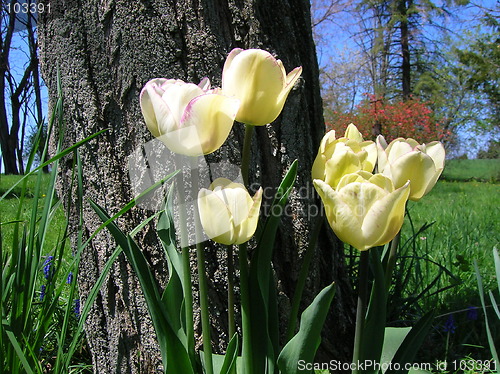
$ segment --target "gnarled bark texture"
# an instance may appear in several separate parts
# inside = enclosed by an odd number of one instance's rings
[[[276,54],[288,70],[300,65],[304,68],[301,80],[291,93],[282,114],[272,125],[257,128],[253,144],[250,182],[267,187],[276,187],[292,160],[299,159],[298,182],[276,243],[274,267],[279,280],[282,308],[286,311],[288,298],[292,296],[303,252],[308,242],[312,215],[320,204],[313,193],[310,171],[324,128],[318,78],[318,70],[311,30],[308,0],[141,0],[45,0],[51,4],[50,13],[40,14],[39,24],[42,70],[52,101],[56,98],[56,72],[59,67],[62,80],[66,129],[64,143],[69,145],[105,128],[110,130],[80,150],[84,168],[85,197],[93,199],[113,214],[133,197],[127,171],[127,158],[136,148],[152,139],[142,119],[138,98],[140,90],[147,81],[156,77],[175,78],[196,83],[207,75],[216,86],[220,84],[222,67],[227,53],[233,48],[262,48]],[[153,329],[139,285],[125,258],[120,257],[103,287],[87,322],[86,331],[96,373],[153,373],[160,367],[161,361]],[[353,307],[349,284],[344,273],[341,249],[325,225],[321,234],[304,300],[305,306],[324,285],[337,281],[337,292],[325,332],[318,360],[335,359],[349,361]],[[225,269],[216,251],[209,249],[207,253],[212,291],[210,297],[214,329],[214,343],[223,349],[226,310],[223,290]],[[84,250],[78,281],[83,302],[115,245],[108,235],[103,232]],[[153,227],[148,227],[137,236],[162,285],[167,277],[165,262],[158,247]],[[209,158],[213,161],[227,159],[239,164],[243,130],[237,123],[226,145]],[[135,209],[118,223],[126,232],[152,212]],[[87,205],[82,213],[87,236],[99,226],[99,220]],[[60,188],[63,196],[69,184],[71,160],[62,166]],[[69,218],[76,224],[79,211]]]

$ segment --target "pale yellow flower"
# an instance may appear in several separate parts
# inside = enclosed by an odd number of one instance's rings
[[[223,178],[218,178],[210,185],[209,189],[200,189],[198,197],[198,205],[201,222],[207,236],[216,242],[227,245],[244,243],[252,237],[256,230],[262,198],[262,187],[257,191],[253,198],[249,194],[244,185],[232,182],[231,180]]]
[[[407,139],[399,138],[393,140],[388,146],[383,137],[379,136],[377,139],[379,172],[381,172],[392,180],[396,188],[400,187],[405,184],[407,180],[411,180],[409,200],[418,201],[430,191],[436,183],[444,168],[445,156],[445,149],[441,142],[435,141],[428,144],[420,144],[412,138]]]
[[[270,123],[276,119],[281,112],[287,97],[301,73],[302,67],[295,68],[287,75],[282,62],[274,58],[269,52],[258,49],[250,49],[246,50],[235,48],[229,54],[224,65],[222,77],[222,89],[225,94],[240,99],[241,105],[235,120],[249,125],[260,126]]]
[[[375,166],[377,159],[377,149],[374,141],[363,141],[362,136],[354,125],[350,124],[347,129],[344,137],[336,139],[334,130],[329,131],[322,139],[317,155],[312,168],[312,178],[323,180],[335,189],[342,176],[362,170],[372,172]]]
[[[219,89],[210,89],[210,83],[208,79],[202,80],[199,85],[184,82],[180,80],[157,78],[148,82],[141,92],[140,97],[141,110],[147,126],[151,133],[165,144],[173,152],[191,156],[198,156],[211,153],[218,149],[227,138],[232,127],[239,105],[238,100],[222,95]]]
[[[314,180],[314,185],[323,202],[328,222],[339,239],[362,251],[377,246],[383,245],[391,241],[400,230],[404,220],[405,206],[410,191],[408,182],[399,189],[395,189],[391,180],[380,174],[373,174],[363,171],[343,176],[335,189],[323,181],[318,179]]]

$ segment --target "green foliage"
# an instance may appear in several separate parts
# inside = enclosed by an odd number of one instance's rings
[[[488,145],[488,147],[486,150],[482,150],[478,152],[477,158],[480,159],[500,159],[500,141],[496,140],[491,140]]]
[[[0,363],[0,373],[41,373],[50,370],[54,373],[67,373],[72,370],[85,371],[84,361],[80,358],[78,363],[79,369],[73,368],[74,358],[83,345],[81,330],[78,326],[78,318],[83,318],[75,303],[77,299],[76,282],[79,252],[73,256],[66,253],[68,236],[68,224],[53,220],[61,206],[55,194],[55,185],[57,165],[62,156],[77,149],[60,151],[61,142],[57,146],[56,155],[44,165],[31,170],[35,156],[33,151],[28,160],[27,169],[29,173],[16,181],[8,181],[14,184],[0,196],[0,204],[4,206],[8,203],[12,204],[11,216],[0,224],[0,260],[2,265],[1,294],[1,301],[0,305],[2,320],[0,327],[0,348],[2,352]],[[49,128],[62,127],[62,98],[58,99]],[[53,166],[53,170],[47,177],[40,172],[50,162]],[[57,232],[57,239],[51,240],[47,235],[51,231]],[[44,155],[47,154],[48,145],[46,141],[42,146]],[[10,233],[7,237],[2,235],[7,227]],[[34,143],[39,144],[41,138],[39,133]],[[17,196],[12,192],[17,188]],[[81,144],[90,140],[86,138]]]
[[[319,293],[311,304],[304,311],[301,317],[299,332],[285,345],[278,358],[278,366],[282,373],[291,374],[301,373],[305,371],[299,370],[299,361],[310,363],[314,361],[316,351],[319,347],[321,339],[321,331],[335,293],[335,288],[333,284],[326,287]]]
[[[498,47],[500,40],[500,23],[497,17],[486,12],[482,19],[483,29],[488,29],[489,31],[482,34],[466,49],[457,49],[456,53],[460,62],[467,73],[467,84],[469,89],[484,94],[488,103],[487,110],[490,115],[489,119],[492,127],[499,126],[500,110],[500,50]]]
[[[416,204],[409,204],[408,208],[412,221],[406,221],[403,230],[401,255],[396,274],[401,280],[395,284],[406,287],[406,291],[394,290],[395,294],[390,303],[393,308],[389,319],[395,326],[404,325],[404,320],[412,320],[415,315],[420,315],[436,307],[438,317],[434,321],[434,328],[419,356],[425,363],[438,359],[458,359],[470,354],[477,359],[488,359],[489,353],[484,344],[487,342],[483,323],[474,317],[480,304],[478,297],[473,260],[476,259],[483,275],[483,283],[487,291],[496,285],[495,269],[486,249],[498,244],[500,193],[500,186],[494,184],[474,182],[452,182],[440,181],[431,192]],[[406,233],[412,233],[411,224],[413,224],[415,235],[410,236]]]
[[[491,286],[494,274],[493,264],[489,258],[485,255],[484,248],[491,248],[497,244],[500,200],[500,186],[492,184],[473,182],[443,182],[438,183],[431,192],[416,204],[409,204],[408,208],[414,226],[417,230],[426,224],[436,222],[419,234],[414,243],[417,255],[424,257],[447,268],[458,278],[461,284],[449,292],[440,296],[441,305],[447,305],[451,310],[463,308],[462,304],[475,286],[472,259],[477,258],[479,266],[487,275],[485,283]],[[428,266],[414,269],[412,273],[427,272],[427,279],[440,270],[435,266],[428,262]],[[453,284],[455,280],[446,276],[443,280],[442,286]],[[403,232],[411,232],[410,222],[406,221],[403,227]],[[435,301],[428,300],[427,310],[432,305],[436,305]],[[402,243],[411,239],[403,234]],[[450,302],[456,305],[450,308]],[[420,287],[412,289],[418,291]]]
[[[176,310],[175,313],[168,313],[167,303],[167,299],[162,297],[157,283],[149,267],[145,256],[131,236],[122,232],[111,217],[99,206],[95,203],[91,201],[91,206],[99,216],[125,254],[135,272],[139,279],[157,335],[162,357],[165,373],[194,373],[193,368],[196,367],[196,363],[191,362],[192,355],[189,355],[185,344],[187,341],[184,331],[178,327],[183,324],[178,319],[182,317],[181,310]],[[177,292],[176,297],[182,299],[182,287],[177,287]],[[178,281],[179,277],[172,277],[170,281],[174,282]],[[170,224],[171,229],[174,224]],[[169,289],[170,284],[166,286]]]
[[[498,298],[498,293],[500,290],[500,279],[498,278],[500,275],[500,258],[496,246],[493,250],[493,255],[498,285],[497,292],[496,298],[492,291],[488,291],[489,301],[495,314],[489,317],[489,309],[488,311],[485,295],[486,293],[482,283],[481,273],[476,262],[474,262],[474,266],[478,285],[478,289],[484,316],[486,332],[487,332],[488,342],[492,357],[497,364],[499,362],[499,358],[493,334],[493,324],[491,320],[498,322],[500,321],[500,316],[499,305],[496,299]]]

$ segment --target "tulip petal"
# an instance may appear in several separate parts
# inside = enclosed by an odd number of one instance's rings
[[[410,200],[418,201],[424,194],[430,181],[434,179],[436,171],[434,163],[430,157],[422,152],[416,151],[414,152],[407,153],[395,160],[390,166],[390,170],[395,189],[401,187],[409,180],[411,180],[410,193]]]
[[[244,51],[243,49],[239,48],[234,48],[228,55],[225,62],[223,69],[223,75],[222,79],[224,80],[224,73],[229,71],[234,60],[240,53]]]
[[[338,143],[338,148],[329,160],[325,163],[325,176],[326,174],[325,182],[329,184],[335,189],[340,180],[344,175],[354,173],[362,168],[360,162],[359,155],[353,152],[350,148],[346,146],[342,146],[343,143]]]
[[[176,84],[171,86],[163,93],[162,98],[164,102],[168,103],[169,107],[171,110],[175,118],[175,124],[176,128],[181,128],[181,120],[186,108],[194,98],[204,95],[204,91],[199,87],[192,83],[186,83],[182,82],[182,84]],[[174,129],[172,127],[168,127],[165,131],[171,131]]]
[[[408,153],[412,152],[414,147],[402,140],[400,140],[396,139],[395,141],[391,142],[387,149],[388,159],[388,163],[392,163],[397,159]]]
[[[387,243],[394,238],[396,234],[400,231],[404,218],[406,202],[410,192],[409,181],[404,186],[387,195],[374,203],[365,217],[362,227],[362,232],[367,244],[371,247],[383,245]]]
[[[388,147],[387,143],[385,139],[382,135],[378,135],[376,139],[377,151],[377,171],[380,173],[384,172],[385,169],[388,161],[387,157],[386,148]]]
[[[172,130],[157,138],[161,141],[173,152],[189,156],[198,156],[203,155],[202,141],[198,129],[195,125],[184,127],[176,130]]]
[[[255,232],[257,227],[260,210],[262,198],[263,191],[261,187],[255,194],[252,200],[252,204],[249,211],[245,221],[234,229],[238,233],[236,236],[236,240],[235,244],[241,244],[247,241],[252,237]]]
[[[444,147],[442,143],[437,141],[435,141],[426,145],[425,149],[425,153],[429,155],[432,159],[434,162],[436,169],[442,169],[444,168],[445,158],[445,152],[446,154]]]
[[[203,227],[207,235],[215,241],[224,244],[229,245],[234,243],[234,229],[232,217],[225,203],[215,192],[205,189],[200,189],[198,196],[198,207],[200,215],[200,219]]]
[[[362,162],[362,166],[363,170],[370,172],[374,172],[373,171],[377,162],[378,153],[377,149],[377,145],[372,141],[364,141],[359,144],[362,150],[366,151],[367,155],[366,159]]]
[[[351,207],[352,212],[356,215],[360,225],[364,222],[365,217],[375,203],[387,195],[387,191],[386,191],[375,184],[367,182],[362,183],[358,182],[354,182],[346,185],[342,189],[338,190],[338,194],[344,203]]]
[[[369,179],[368,177],[369,182],[375,184],[381,188],[389,193],[393,192],[394,190],[394,186],[392,180],[383,174],[377,173],[378,174],[373,174]]]
[[[241,50],[236,49],[231,52],[226,60],[222,77],[222,89],[225,94],[239,98],[241,102],[241,106],[236,118],[240,122],[257,126],[265,125],[275,120],[281,111],[287,96],[301,72],[301,68],[294,69],[287,77],[282,62],[274,58],[269,52],[258,49]]]
[[[250,210],[253,204],[253,200],[252,199],[245,188],[226,188],[222,189],[217,189],[213,191],[223,200],[232,216],[233,223],[235,227],[239,225],[247,219]]]
[[[205,92],[209,90],[211,85],[210,81],[208,77],[204,77],[200,82],[198,85],[198,86],[201,90]]]
[[[333,189],[326,183],[320,180],[314,180],[313,182],[315,187],[323,202],[326,215],[331,227],[339,239],[359,249],[359,247],[363,247],[362,238],[361,223],[356,215],[352,210],[350,206],[345,203],[339,196],[338,192]]]
[[[223,188],[245,188],[243,184],[237,183],[229,179],[221,177],[219,177],[212,182],[209,188],[210,190],[214,190],[218,187]]]
[[[232,128],[239,105],[238,100],[221,95],[215,94],[206,94],[195,98],[188,105],[181,120],[181,128],[194,128],[197,134],[191,138],[183,138],[182,143],[182,147],[186,149],[184,154],[193,155],[209,154],[220,148],[227,138]]]
[[[347,127],[346,131],[345,132],[344,137],[355,141],[359,143],[364,141],[362,135],[357,128],[353,123],[350,123]]]
[[[164,132],[166,127],[173,126],[175,123],[175,119],[168,105],[162,98],[163,91],[160,87],[159,84],[166,80],[159,78],[148,82],[141,92],[140,99],[141,110],[148,128],[155,138],[159,136]]]

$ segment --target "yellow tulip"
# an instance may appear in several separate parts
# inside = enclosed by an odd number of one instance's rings
[[[361,251],[388,243],[400,230],[403,223],[406,202],[409,194],[409,182],[400,188],[395,190],[391,180],[380,174],[373,174],[363,171],[346,175],[340,180],[337,189],[333,189],[330,185],[321,180],[314,180],[314,185],[323,202],[327,218],[331,227],[339,239],[351,245]]]
[[[210,185],[209,189],[200,189],[198,197],[198,206],[201,222],[207,236],[216,242],[227,245],[244,243],[250,239],[255,232],[257,225],[262,198],[262,187],[257,191],[253,198],[249,194],[243,184],[236,183],[224,178],[218,178]]]
[[[240,100],[241,105],[235,120],[249,125],[260,126],[270,123],[276,119],[282,110],[287,97],[301,73],[303,67],[297,67],[287,75],[282,62],[274,58],[269,52],[258,49],[252,49],[244,50],[236,48],[229,53],[224,65],[222,77],[222,89],[224,93]]]
[[[411,180],[410,200],[417,201],[427,194],[433,187],[444,169],[445,155],[445,149],[441,142],[435,141],[428,144],[420,144],[412,138],[407,139],[399,138],[393,140],[388,146],[383,137],[379,136],[377,139],[377,143],[379,154],[378,159],[379,171],[390,178],[393,182],[396,188],[402,186],[407,180]]]
[[[329,131],[323,138],[320,144],[317,156],[313,164],[312,175],[312,179],[319,179],[324,181],[334,188],[336,187],[342,177],[347,174],[354,173],[361,170],[372,172],[377,160],[377,149],[374,141],[363,141],[362,136],[354,125],[350,124],[347,129],[344,137],[336,139],[334,130]]]
[[[219,89],[210,89],[210,83],[207,78],[203,79],[199,85],[184,82],[180,80],[157,78],[148,82],[142,90],[140,96],[141,109],[147,126],[151,133],[165,144],[173,152],[191,156],[198,156],[211,153],[218,149],[227,138],[232,127],[239,105],[238,100],[222,95]]]

